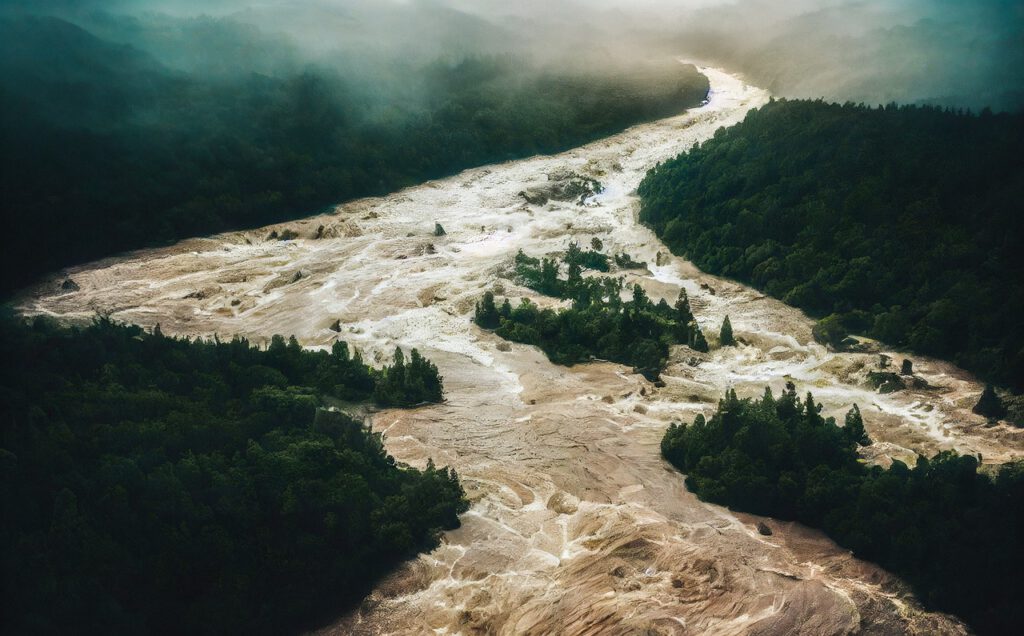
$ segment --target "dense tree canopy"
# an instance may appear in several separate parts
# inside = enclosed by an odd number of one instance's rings
[[[429,466],[424,472],[400,466],[385,452],[380,436],[343,412],[321,408],[325,397],[407,403],[438,396],[439,378],[416,352],[409,363],[397,352],[394,365],[381,373],[367,367],[339,341],[330,352],[310,352],[278,336],[265,351],[239,339],[228,342],[189,342],[102,321],[84,329],[62,329],[40,320],[29,326],[0,321],[0,489],[0,548],[4,608],[0,624],[3,633],[283,633],[334,615],[361,598],[375,580],[400,561],[434,544],[438,530],[457,526],[467,503],[455,471]],[[412,377],[415,391],[403,386]]]
[[[1024,631],[1024,616],[1016,583],[1024,566],[1020,540],[1024,525],[1024,461],[1005,465],[993,476],[979,470],[978,458],[944,452],[930,459],[919,457],[913,469],[896,460],[888,470],[860,463],[856,446],[868,443],[860,413],[854,406],[840,428],[833,418],[824,418],[810,394],[801,401],[792,385],[777,399],[768,388],[761,400],[739,399],[731,390],[709,420],[699,414],[692,424],[671,425],[661,443],[664,457],[687,475],[687,486],[701,498],[749,512],[796,520],[819,528],[860,557],[876,562],[907,580],[925,605],[959,615],[981,633],[1008,634]]]
[[[573,242],[562,260],[569,272],[566,279],[560,277],[560,263],[554,259],[538,259],[519,252],[515,259],[515,275],[520,282],[544,294],[571,300],[571,307],[559,309],[541,308],[525,297],[516,308],[506,298],[499,308],[491,291],[486,292],[476,306],[474,321],[483,328],[492,329],[500,336],[512,341],[539,346],[554,363],[570,365],[598,358],[630,365],[650,378],[657,379],[672,344],[686,344],[699,351],[707,351],[707,343],[691,311],[685,290],[681,291],[674,305],[670,306],[664,298],[655,304],[638,284],[633,286],[631,300],[623,300],[623,283],[621,278],[606,276],[582,277],[583,265],[605,272],[610,267],[605,256],[596,250],[583,251]]]
[[[989,380],[1024,389],[1024,261],[1019,254],[1024,241],[1024,217],[1019,213],[1024,195],[1024,115],[972,115],[925,107],[889,106],[881,108],[802,101],[776,101],[749,113],[740,125],[718,131],[714,138],[651,171],[641,185],[642,221],[651,226],[674,252],[685,255],[701,268],[749,283],[821,318],[835,316],[819,333],[828,341],[839,342],[843,330],[867,334],[894,345],[949,359]]]
[[[364,59],[348,61],[348,67],[312,66],[288,72],[200,75],[167,68],[143,50],[102,39],[77,26],[54,18],[0,18],[0,186],[5,220],[1,290],[7,290],[47,270],[118,251],[231,228],[252,227],[310,214],[325,205],[360,196],[379,194],[476,165],[565,149],[645,120],[676,113],[705,99],[709,83],[695,69],[677,64],[642,66],[609,77],[592,71],[552,72],[509,57],[495,56],[431,62]]]

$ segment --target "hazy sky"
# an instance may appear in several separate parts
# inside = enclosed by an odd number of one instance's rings
[[[8,0],[5,11],[57,14],[76,21],[105,39],[120,40],[144,48],[169,65],[231,69],[225,44],[202,40],[225,39],[226,28],[241,63],[248,59],[261,72],[309,62],[327,63],[332,56],[393,55],[413,60],[506,52],[558,64],[611,65],[616,59],[671,55],[701,59],[739,71],[780,95],[874,102],[932,102],[977,108],[987,105],[1015,109],[1024,103],[1024,0],[629,0],[221,0],[217,1],[171,0]]]

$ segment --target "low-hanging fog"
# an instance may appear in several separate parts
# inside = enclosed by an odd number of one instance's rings
[[[6,608],[0,633],[188,631],[290,633],[335,620],[322,634],[433,633],[969,633],[961,620],[1021,624],[1013,583],[1024,566],[1016,539],[1024,522],[1024,466],[995,467],[1024,457],[1024,430],[997,419],[1024,407],[1020,394],[1002,403],[989,381],[1024,387],[1022,229],[1024,114],[1007,115],[1024,104],[1023,0],[0,0],[0,353],[9,361],[0,378],[0,509],[16,511],[0,528]],[[366,417],[371,431],[318,410],[329,403]],[[771,97],[927,105],[881,109]],[[786,384],[786,397],[735,408],[737,401]],[[97,317],[91,331],[64,330]]]
[[[438,58],[454,61],[475,54],[507,54],[562,65],[604,68],[627,59],[678,54],[730,67],[780,95],[869,102],[923,102],[977,109],[1017,110],[1024,99],[1024,3],[1019,0],[747,0],[531,0],[513,3],[496,0],[228,0],[214,2],[91,0],[43,3],[15,0],[3,12],[9,16],[29,14],[58,16],[79,25],[100,38],[142,49],[162,64],[184,71],[214,74],[249,72],[276,74],[294,72],[312,65],[329,66],[387,85],[387,63],[415,64]]]
[[[502,0],[224,0],[218,1],[10,0],[0,8],[0,182],[10,237],[47,234],[54,249],[42,254],[26,241],[9,240],[0,259],[0,289],[14,289],[41,273],[119,251],[304,215],[336,202],[386,192],[478,165],[568,149],[640,122],[664,117],[699,103],[707,82],[673,59],[684,58],[724,68],[777,95],[870,103],[923,103],[969,109],[1018,110],[1024,98],[1024,14],[1020,0],[962,3],[949,0],[739,0],[735,3],[706,0],[528,0],[511,4]]]

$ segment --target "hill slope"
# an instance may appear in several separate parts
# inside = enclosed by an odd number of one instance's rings
[[[0,291],[11,289],[46,271],[124,250],[235,228],[253,227],[310,214],[325,205],[363,196],[380,194],[477,165],[566,149],[644,121],[677,113],[705,99],[709,82],[693,68],[674,63],[634,66],[609,75],[602,70],[553,71],[507,56],[465,57],[453,62],[361,58],[269,72],[196,72],[166,67],[141,48],[102,39],[57,18],[8,18],[0,23],[0,182],[6,226]],[[49,249],[39,251],[34,240],[45,236]]]
[[[643,199],[641,217],[677,254],[684,254],[702,269],[746,282],[822,318],[833,313],[845,329],[867,334],[895,345],[951,360],[985,378],[1021,389],[1024,385],[1024,264],[1018,251],[1024,242],[1024,221],[1018,211],[1024,192],[1024,116],[956,113],[930,108],[888,106],[881,108],[802,101],[776,101],[748,114],[745,121],[651,171],[638,189]]]

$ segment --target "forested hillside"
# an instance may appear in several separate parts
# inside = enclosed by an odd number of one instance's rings
[[[251,227],[310,214],[331,203],[386,192],[473,166],[572,147],[642,121],[680,112],[706,98],[707,78],[671,60],[662,65],[634,65],[615,71],[604,69],[550,70],[510,56],[491,55],[432,60],[363,57],[319,64],[259,65],[257,70],[193,72],[166,66],[157,57],[133,45],[105,40],[74,24],[56,18],[0,17],[0,184],[5,224],[1,291],[26,282],[45,271],[119,251],[232,228]],[[198,25],[223,39],[229,52],[250,50],[260,63],[270,44],[252,33],[211,20]],[[162,38],[186,28],[174,22],[159,32]]]
[[[414,350],[409,361],[396,352],[395,364],[382,371],[369,368],[341,341],[329,352],[310,352],[277,336],[266,350],[239,339],[228,342],[189,342],[102,320],[85,329],[64,329],[39,319],[27,327],[5,319],[0,323],[0,435],[0,550],[4,605],[0,633],[287,633],[330,617],[361,599],[372,584],[398,562],[434,545],[438,531],[459,526],[458,514],[468,507],[456,473],[429,465],[424,472],[400,466],[384,451],[381,437],[344,412],[322,409],[325,396],[390,404],[442,399],[438,370]]]
[[[653,228],[674,252],[685,256],[704,270],[741,280],[823,319],[834,314],[831,324],[919,352],[949,359],[989,380],[1019,389],[1024,388],[1024,263],[1020,251],[1024,241],[1024,218],[1020,213],[1024,192],[1024,115],[969,114],[925,107],[889,106],[881,108],[782,99],[750,113],[741,124],[718,132],[714,138],[649,172],[639,189],[642,200],[641,220]]]
[[[662,454],[686,476],[687,487],[701,498],[740,510],[801,522],[824,530],[829,536],[861,558],[873,561],[905,579],[928,607],[957,614],[982,634],[1015,634],[1024,629],[1024,616],[1015,583],[1024,565],[1024,553],[1018,545],[1024,523],[1024,462],[1005,464],[993,476],[979,470],[979,459],[946,451],[930,459],[919,456],[913,468],[895,460],[889,469],[864,465],[858,458],[857,445],[868,443],[859,409],[852,408],[841,427],[831,418],[825,418],[810,394],[802,401],[791,384],[777,399],[768,388],[761,400],[740,399],[729,391],[709,420],[699,414],[692,424],[672,425],[662,440]]]

